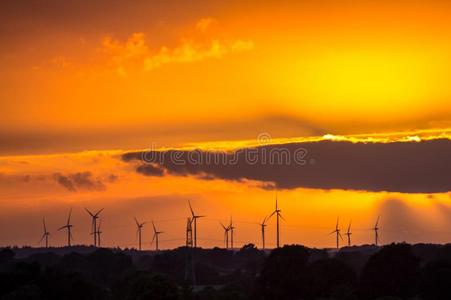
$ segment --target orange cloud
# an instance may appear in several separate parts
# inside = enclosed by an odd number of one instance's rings
[[[213,18],[209,18],[210,17],[206,18],[201,18],[196,24],[196,29],[200,31],[200,32],[204,32],[206,31],[213,25],[218,22]]]
[[[202,61],[206,59],[221,58],[229,54],[252,50],[254,47],[254,41],[242,39],[224,40],[213,38],[207,41],[197,41],[186,38],[182,39],[179,45],[171,48],[171,47],[163,45],[156,51],[152,51],[149,47],[144,33],[140,32],[135,32],[126,41],[122,42],[109,36],[103,38],[101,51],[109,56],[109,64],[115,68],[119,76],[127,76],[127,70],[131,68],[137,68],[143,71],[150,71],[163,65],[173,63],[186,63]],[[215,20],[210,18],[205,18],[198,21],[195,28],[204,33],[208,29]]]
[[[148,71],[156,68],[164,64],[173,63],[183,63],[194,62],[212,58],[220,58],[228,54],[251,50],[254,46],[254,42],[248,40],[221,41],[216,39],[206,43],[197,43],[189,40],[183,41],[181,45],[175,48],[171,49],[164,46],[160,49],[159,53],[155,55],[146,58],[144,62],[144,69]]]

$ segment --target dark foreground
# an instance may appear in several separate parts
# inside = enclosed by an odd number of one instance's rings
[[[222,249],[194,249],[182,248],[157,253],[112,249],[95,249],[91,247],[80,247],[47,249],[25,248],[0,250],[0,299],[141,299],[231,299],[235,300],[246,299],[378,299],[451,300],[451,245],[424,245],[393,244],[380,248],[369,246],[343,248],[337,253],[325,250],[311,249],[296,245],[288,246],[266,253],[249,244],[236,252]]]

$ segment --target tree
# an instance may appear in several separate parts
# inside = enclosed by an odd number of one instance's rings
[[[344,299],[351,299],[350,297],[354,292],[357,281],[357,276],[354,269],[343,261],[336,259],[324,259],[312,263],[308,268],[309,288],[309,295],[311,299],[323,298]]]
[[[264,299],[276,299],[280,300],[289,299],[299,299],[306,293],[305,278],[305,273],[309,257],[309,252],[305,247],[296,245],[291,245],[276,249],[271,252],[264,265],[258,282],[256,294]]]
[[[114,299],[129,300],[144,300],[148,299],[157,300],[176,300],[180,299],[177,285],[166,276],[152,274],[152,273],[140,271],[134,274],[135,275],[130,276],[115,286],[114,295]]]
[[[438,261],[434,261],[428,264],[423,268],[422,272],[420,288],[420,293],[422,297],[426,300],[446,300],[451,299],[451,261],[440,260]]]
[[[393,244],[383,247],[381,250],[370,257],[363,270],[361,278],[361,295],[367,298],[375,298],[385,296],[397,296],[403,298],[414,296],[416,292],[416,286],[418,281],[419,267],[419,259],[413,253],[410,245],[403,243],[401,244]]]

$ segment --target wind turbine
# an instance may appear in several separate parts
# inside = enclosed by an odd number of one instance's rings
[[[50,234],[47,230],[45,222],[45,220],[43,217],[43,227],[44,231],[42,237],[40,241],[40,244],[45,238],[45,247],[48,248],[48,237]]]
[[[336,248],[339,249],[339,239],[343,239],[342,238],[339,227],[339,218],[337,218],[337,221],[335,230],[330,233],[330,234],[334,234],[335,232],[336,236]]]
[[[165,233],[161,231],[157,231],[157,230],[153,221],[152,222],[152,223],[154,231],[153,240],[152,238],[151,245],[155,239],[156,245],[156,251],[160,250],[159,249],[159,234],[163,233]]]
[[[225,226],[221,221],[220,224],[224,230],[224,235],[225,247],[227,250],[229,246],[228,237],[228,233],[230,229],[230,228]]]
[[[137,234],[138,236],[139,248],[138,248],[141,252],[142,246],[142,229],[144,225],[147,222],[139,223],[138,221],[135,216],[135,219],[134,217],[137,227]]]
[[[100,247],[101,245],[101,233],[102,235],[101,226],[101,220],[100,218],[99,223],[97,229],[97,246]]]
[[[62,230],[63,229],[67,229],[67,235],[68,247],[72,246],[71,245],[71,241],[73,238],[71,231],[71,230],[73,226],[70,222],[71,218],[72,209],[70,209],[70,210],[66,225],[63,226],[58,229],[58,231]]]
[[[92,220],[92,232],[94,240],[94,245],[96,248],[97,244],[97,222],[96,224],[98,217],[99,219],[99,214],[105,209],[103,208],[101,209],[95,213],[93,213],[86,208],[85,207],[86,212],[91,216]]]
[[[232,215],[230,219],[230,224],[228,228],[229,228],[230,232],[231,242],[231,249],[233,250],[234,247],[233,242],[234,233],[234,229],[236,229],[233,225]]]
[[[378,225],[379,223],[380,217],[379,215],[375,224],[374,228],[371,229],[374,230],[375,234],[375,245],[378,246],[379,238],[379,229]]]
[[[265,217],[262,222],[263,223],[259,223],[260,227],[261,225],[262,239],[262,249],[265,250],[265,227],[267,226],[266,222],[268,219],[269,218]]]
[[[280,224],[279,218],[282,218],[282,220],[286,220],[282,217],[281,212],[281,211],[282,210],[278,209],[278,205],[277,194],[276,196],[276,200],[275,209],[272,213],[268,218],[268,221],[275,213],[276,215],[276,226],[277,236],[277,240],[276,245],[277,243],[277,248],[281,247],[280,246]]]
[[[348,247],[352,246],[351,245],[351,234],[352,236],[351,227],[351,222],[353,221],[350,221],[346,234],[348,243]]]
[[[188,201],[190,210],[192,215],[192,219],[194,222],[194,248],[198,247],[197,246],[197,219],[199,218],[206,217],[202,215],[196,215],[191,205],[189,199]]]

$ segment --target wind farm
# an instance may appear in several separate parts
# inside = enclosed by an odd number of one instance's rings
[[[281,219],[289,225],[282,215],[278,197],[276,194],[274,205],[274,210],[268,212],[261,222],[256,222],[259,226],[260,230],[255,230],[255,236],[260,235],[260,245],[262,250],[269,250],[282,247],[284,244],[281,238]],[[185,231],[185,246],[194,248],[198,248],[197,235],[198,230],[197,225],[197,219],[201,218],[210,219],[205,216],[196,214],[192,206],[190,201],[188,201],[187,221]],[[102,220],[99,214],[104,211],[104,207],[94,213],[86,208],[85,210],[91,218],[91,229],[90,233],[93,237],[92,247],[102,247],[101,236],[103,232],[102,225]],[[223,249],[236,250],[234,242],[236,231],[236,223],[231,215],[226,226],[220,219],[218,222],[223,231]],[[136,234],[136,249],[140,251],[146,249],[148,252],[151,248],[142,246],[146,244],[146,236],[143,231],[146,221],[140,222],[135,216],[134,219]],[[151,221],[153,234],[149,245],[153,247],[155,251],[161,250],[161,243],[165,241],[160,239],[160,235],[166,232],[157,230],[156,221]],[[66,246],[71,247],[73,239],[72,232],[73,225],[72,214],[72,209],[70,209],[66,224],[56,229],[59,231],[66,230],[67,238],[67,242]],[[330,234],[335,236],[335,249],[341,249],[340,243],[343,239],[339,223],[339,218],[337,218],[335,228]],[[378,216],[375,224],[371,231],[373,231],[374,245],[378,247],[380,243],[379,228],[380,216]],[[274,230],[275,234],[272,240],[274,241],[274,247],[267,248],[267,241],[266,230],[269,225]],[[50,233],[43,218],[43,232],[39,244],[45,240],[45,248],[49,247],[48,240]],[[347,247],[352,247],[351,238],[351,220],[345,233],[347,240]],[[253,242],[251,241],[246,241],[240,240],[242,246]],[[239,223],[245,224],[252,222],[240,220]],[[122,244],[119,240],[117,244]],[[178,240],[182,241],[182,237]],[[300,228],[301,233],[303,228]]]
[[[107,0],[0,0],[0,263],[0,299],[63,300],[450,300],[451,290],[451,0],[368,0],[350,1],[266,0],[262,1],[216,0],[115,1]]]

